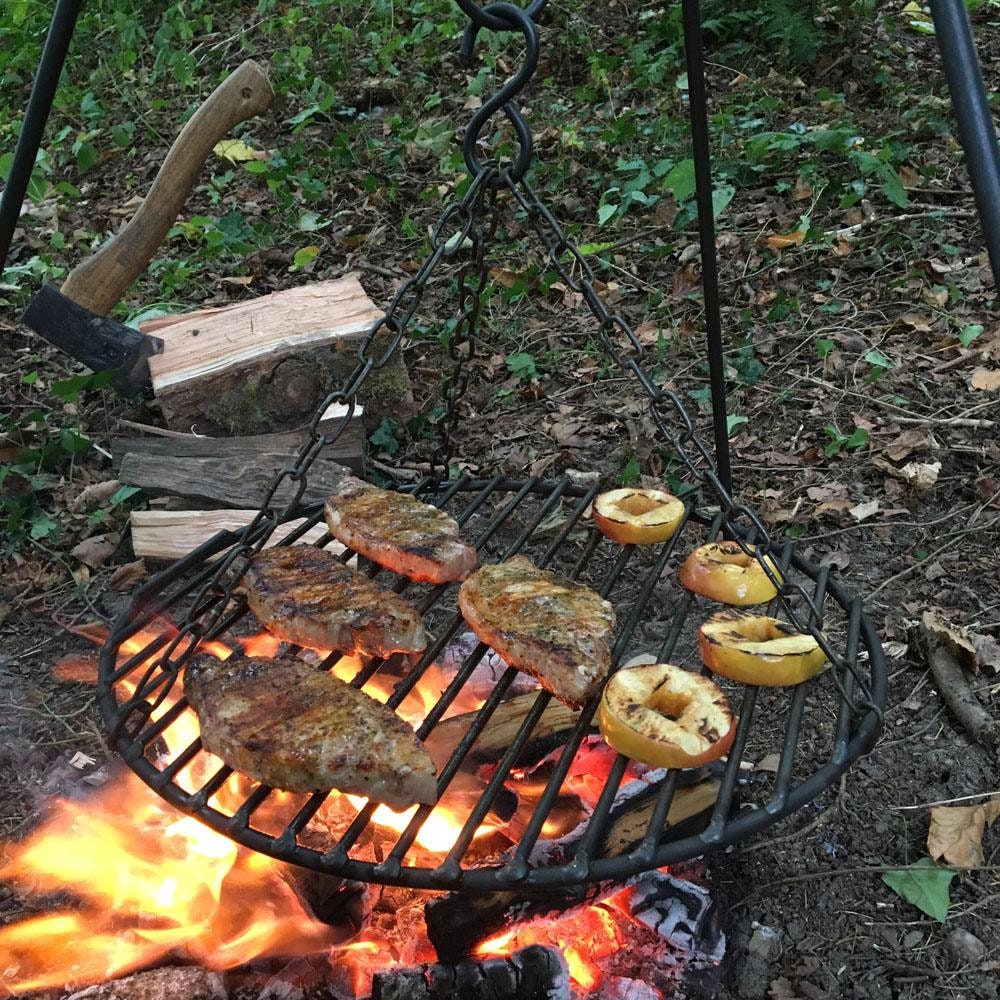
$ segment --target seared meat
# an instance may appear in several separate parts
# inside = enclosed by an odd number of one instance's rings
[[[409,725],[390,709],[332,675],[297,660],[287,661],[233,655],[224,661],[208,655],[197,657],[187,666],[184,679],[185,695],[199,717],[203,747],[239,772],[275,788],[296,791],[320,791],[332,788],[369,797],[399,810],[417,802],[429,804],[436,802],[436,780],[432,759]]]
[[[276,547],[262,551],[256,555],[246,575],[248,605],[261,622],[278,636],[289,641],[316,648],[358,652],[371,656],[385,657],[394,652],[419,652],[426,647],[427,639],[419,612],[400,596],[380,589],[370,580],[339,561],[332,553],[306,545]]]
[[[579,707],[598,690],[610,667],[610,637],[616,621],[612,605],[591,589],[538,567],[522,555],[502,563],[480,567],[460,588],[459,599],[462,614],[476,635],[495,649],[509,664],[537,678],[543,687],[570,707]]]
[[[338,486],[336,493],[325,501],[325,517],[331,533],[345,545],[382,566],[413,579],[435,583],[465,579],[477,564],[476,550],[461,541],[457,522],[442,510],[407,495],[380,489],[353,477],[347,477]]]

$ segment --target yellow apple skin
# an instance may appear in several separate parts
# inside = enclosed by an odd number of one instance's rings
[[[604,535],[621,544],[657,544],[667,540],[675,533],[684,513],[684,503],[670,494],[661,490],[624,488],[600,494],[594,501],[592,513],[595,524]]]
[[[699,627],[699,648],[703,662],[714,673],[745,684],[759,686],[786,686],[798,684],[815,676],[823,670],[827,657],[817,642],[811,635],[796,632],[790,624],[765,616],[749,616],[723,612],[709,619]]]
[[[720,541],[701,546],[690,553],[680,571],[680,583],[693,592],[729,605],[743,607],[765,603],[777,596],[777,590],[757,560],[743,551],[736,541]],[[764,557],[775,577],[780,580],[781,576],[771,557]]]
[[[710,679],[669,664],[645,664],[618,671],[607,683],[600,703],[599,724],[602,735],[611,747],[630,758],[657,767],[693,769],[728,753],[735,737],[736,721],[724,692]]]

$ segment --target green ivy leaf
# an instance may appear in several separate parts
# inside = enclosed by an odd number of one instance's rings
[[[528,381],[538,377],[538,372],[535,360],[531,354],[523,352],[519,353],[511,354],[505,357],[506,364],[509,371],[520,379]]]
[[[675,164],[664,178],[663,183],[672,190],[675,198],[678,202],[686,201],[692,196],[695,190],[695,176],[693,159],[685,159]]]
[[[598,211],[598,225],[605,225],[615,214],[618,210],[620,206],[606,203],[599,206]]]
[[[721,184],[713,190],[712,202],[713,206],[713,216],[716,221],[732,200],[735,194],[735,186],[728,184]]]
[[[727,417],[727,435],[731,436],[734,429],[738,426],[749,423],[749,417],[741,415],[729,414]]]
[[[825,338],[817,338],[815,342],[815,347],[817,356],[821,361],[825,361],[828,356],[834,348],[835,344],[833,340]]]
[[[983,333],[984,329],[983,324],[969,324],[963,328],[959,335],[958,339],[962,346],[966,348]]]
[[[397,436],[398,425],[388,417],[384,417],[379,425],[370,436],[369,440],[373,447],[390,456],[396,455],[401,447]]]
[[[294,254],[293,263],[295,270],[301,270],[313,262],[319,254],[319,246],[311,245],[300,249]]]
[[[140,487],[124,485],[118,488],[112,495],[107,504],[112,508],[140,492]]]
[[[907,868],[883,874],[882,879],[894,892],[932,918],[940,922],[946,921],[950,900],[949,887],[955,873],[938,867],[928,856]]]
[[[636,456],[631,456],[619,477],[620,484],[624,486],[628,485],[638,479],[641,473],[641,468],[638,460]]]
[[[844,441],[844,446],[848,449],[856,449],[861,447],[867,443],[869,439],[869,432],[863,428],[856,428],[852,434]]]

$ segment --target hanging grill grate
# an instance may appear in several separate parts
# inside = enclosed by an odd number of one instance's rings
[[[628,759],[617,756],[574,856],[556,865],[534,866],[531,855],[556,804],[565,777],[590,727],[596,703],[587,706],[561,752],[515,848],[501,861],[483,866],[470,851],[474,834],[490,810],[550,698],[542,691],[478,801],[469,804],[459,838],[443,862],[423,867],[409,858],[417,833],[434,809],[421,805],[381,861],[365,860],[354,851],[370,828],[375,805],[366,805],[334,841],[317,850],[315,821],[330,794],[290,796],[246,780],[223,807],[217,799],[233,773],[223,765],[193,787],[178,779],[196,768],[203,751],[199,739],[169,757],[162,756],[162,741],[187,713],[184,697],[162,697],[175,678],[159,657],[170,636],[159,636],[128,656],[122,644],[161,615],[181,611],[213,570],[207,560],[239,539],[226,532],[147,584],[102,652],[101,710],[127,763],[166,800],[250,848],[305,867],[347,878],[425,888],[497,889],[614,880],[730,845],[801,807],[831,783],[875,741],[885,692],[885,664],[874,630],[858,599],[849,597],[824,569],[805,562],[787,545],[775,554],[783,573],[804,587],[824,613],[825,636],[840,666],[792,689],[739,688],[726,682],[740,720],[711,817],[702,831],[663,843],[664,821],[679,787],[680,772],[667,772],[654,784],[656,800],[646,829],[624,856],[601,856]],[[688,506],[683,530],[654,551],[611,543],[592,527],[581,532],[582,516],[599,488],[584,489],[565,479],[556,482],[462,479],[438,487],[426,482],[416,492],[456,515],[484,558],[499,559],[524,551],[540,565],[553,566],[599,590],[614,603],[621,623],[612,652],[615,666],[636,651],[653,652],[659,661],[692,660],[696,624],[708,614],[707,604],[681,588],[670,569],[694,536],[716,537],[721,521]],[[368,573],[415,600],[436,639],[394,689],[389,704],[396,708],[464,626],[455,608],[456,585],[427,587],[371,566]],[[518,673],[508,668],[441,772],[438,791],[443,795]],[[767,795],[754,802],[752,790],[743,789],[744,809],[732,815],[742,759],[749,752],[754,759],[779,753],[776,778]],[[487,650],[481,643],[469,654],[417,732],[426,739],[463,688]],[[235,600],[203,641],[232,637],[247,613],[244,601]],[[359,687],[381,670],[393,671],[393,659],[366,663],[351,682]],[[552,540],[538,538],[539,526],[559,512],[565,519]],[[288,538],[298,537],[323,518],[314,508]],[[656,643],[641,638],[652,622],[662,638]],[[341,654],[332,654],[319,668],[333,668]],[[271,807],[281,798],[279,829]],[[821,729],[833,734],[821,745]]]
[[[697,2],[684,0],[710,370],[712,379],[715,454],[703,443],[677,394],[660,386],[644,365],[644,349],[625,319],[609,312],[596,290],[594,271],[525,180],[532,139],[514,100],[538,63],[538,40],[533,18],[546,3],[535,0],[526,11],[509,4],[456,0],[471,19],[461,50],[470,57],[479,29],[520,31],[525,41],[524,65],[472,118],[464,143],[472,180],[462,196],[445,210],[432,234],[430,255],[418,272],[404,283],[360,347],[357,366],[349,378],[319,406],[297,460],[277,477],[253,522],[241,533],[223,532],[150,581],[137,595],[102,649],[98,701],[115,745],[131,768],[166,800],[249,848],[329,875],[416,888],[485,890],[615,881],[735,843],[799,808],[836,780],[876,739],[885,703],[886,663],[873,626],[859,599],[847,594],[827,572],[771,539],[756,513],[733,498],[729,474],[721,338]],[[322,520],[321,508],[300,506],[310,464],[349,424],[360,387],[398,348],[440,263],[461,256],[458,317],[447,345],[453,364],[444,382],[445,412],[430,477],[408,490],[454,515],[487,563],[521,552],[596,589],[616,606],[618,628],[612,654],[613,670],[635,653],[653,654],[658,662],[696,663],[696,627],[711,611],[676,582],[676,562],[695,544],[720,537],[735,539],[779,589],[774,609],[821,644],[832,668],[793,689],[727,686],[739,717],[735,741],[718,777],[717,796],[702,824],[671,827],[667,820],[688,776],[678,771],[648,773],[644,822],[625,838],[611,836],[620,816],[630,761],[617,754],[583,827],[561,854],[544,849],[565,781],[591,730],[597,699],[587,704],[548,764],[544,785],[505,853],[484,858],[473,839],[501,797],[551,698],[541,691],[482,789],[460,800],[461,830],[444,858],[422,855],[416,837],[441,806],[418,806],[395,838],[379,827],[380,848],[373,854],[374,802],[351,809],[346,821],[329,822],[331,804],[344,813],[338,792],[292,795],[252,782],[211,758],[194,735],[176,744],[194,719],[177,681],[192,654],[218,640],[234,647],[249,615],[240,583],[253,555],[267,543],[292,544]],[[621,546],[603,537],[583,515],[600,488],[561,481],[449,478],[450,439],[459,418],[481,299],[488,284],[485,249],[497,222],[497,198],[505,192],[546,250],[546,262],[593,312],[602,349],[647,393],[652,420],[683,467],[691,486],[682,527],[662,546]],[[349,682],[359,687],[380,676],[393,691],[387,704],[397,709],[464,628],[454,584],[428,587],[365,563],[364,572],[414,601],[435,641],[400,678],[398,657],[361,663]],[[462,765],[519,674],[510,667],[497,682],[437,773],[440,798],[461,783]],[[510,119],[520,148],[510,169],[478,162],[479,134],[497,111]],[[488,651],[478,643],[425,714],[417,735],[430,739]],[[779,758],[772,786],[750,782],[737,794],[745,754],[759,760],[769,753]],[[319,433],[319,419],[333,403],[345,404],[345,416],[333,434]],[[287,479],[294,494],[279,511],[273,500]],[[332,669],[350,662],[332,653],[317,669]],[[152,639],[137,640],[151,623],[160,630]],[[763,559],[768,553],[780,569],[780,578]],[[167,614],[179,627],[155,625]]]

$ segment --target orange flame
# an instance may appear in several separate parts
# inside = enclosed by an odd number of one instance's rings
[[[343,944],[344,933],[312,919],[284,877],[282,864],[245,849],[193,819],[183,817],[130,773],[83,802],[56,801],[44,823],[23,843],[0,845],[0,877],[27,893],[68,892],[79,904],[0,928],[0,995],[15,994],[111,979],[175,956],[212,969],[232,968],[262,957],[328,953],[334,970],[346,972],[358,997],[370,991],[372,974],[396,965],[435,960],[419,916],[410,918],[398,941],[374,923],[353,943]],[[479,954],[506,953],[536,941],[563,949],[574,983],[589,990],[601,984],[599,960],[627,944],[619,921],[613,915],[617,897],[610,898],[557,920],[535,921],[480,946]],[[414,848],[440,858],[454,845],[464,822],[462,808],[449,808],[447,798],[435,807],[419,831]],[[448,683],[433,664],[396,710],[413,725],[419,724]],[[200,735],[197,715],[187,708],[161,733],[165,763],[175,759]],[[189,792],[201,787],[223,763],[203,750],[175,778]],[[175,625],[161,621],[121,643],[120,664],[158,638],[178,636]],[[234,773],[209,803],[224,812],[238,808],[246,798],[247,780]],[[273,792],[254,826],[285,825],[281,815],[301,801],[288,793]],[[72,681],[97,680],[90,658],[73,653],[53,669],[56,676]],[[391,835],[405,831],[417,807],[399,813],[379,805],[372,820]],[[267,632],[234,640],[251,656],[275,656],[281,641]],[[349,823],[365,800],[333,791],[323,808]],[[607,769],[597,753],[584,768],[574,765],[569,782],[584,799],[596,772]],[[376,674],[362,690],[383,703],[393,693],[392,681]],[[363,665],[356,657],[343,656],[332,671],[343,680],[353,679]],[[447,714],[475,710],[482,702],[462,692]],[[179,683],[152,715],[152,722],[163,717],[182,695]],[[233,651],[225,643],[204,641],[199,649],[225,659]],[[103,626],[74,629],[99,644],[108,638]],[[478,838],[496,830],[487,823],[476,832]],[[524,806],[535,801],[525,786]],[[129,677],[140,678],[144,664]]]

